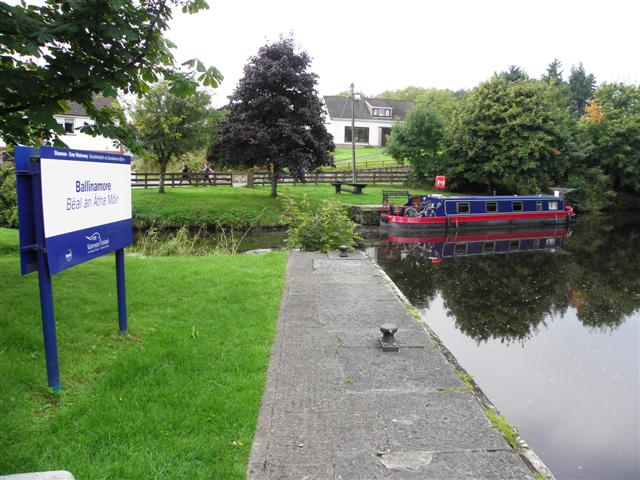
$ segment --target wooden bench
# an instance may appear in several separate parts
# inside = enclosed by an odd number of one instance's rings
[[[411,194],[407,191],[388,190],[384,190],[382,193],[383,197],[383,205],[385,205],[389,203],[389,199],[392,197],[403,197],[406,201],[410,195]]]
[[[335,187],[335,194],[339,194],[343,191],[349,192],[355,194],[362,194],[362,190],[369,184],[358,183],[336,182],[330,184]]]

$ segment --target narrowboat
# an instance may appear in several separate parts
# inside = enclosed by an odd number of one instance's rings
[[[466,196],[446,196],[439,194],[415,195],[407,195],[405,204],[396,205],[388,201],[395,195],[383,195],[383,207],[380,218],[381,226],[396,228],[439,228],[439,229],[527,224],[567,224],[575,214],[572,207],[566,204],[558,192],[554,195]]]
[[[404,235],[388,235],[383,246],[379,248],[378,255],[383,258],[403,258],[407,255],[429,258],[432,263],[441,263],[445,258],[505,254],[510,254],[518,252],[549,252],[553,253],[561,251],[565,237],[572,235],[569,225],[540,226],[496,227],[489,230],[485,229],[465,232],[457,230],[434,232],[428,235],[412,236],[409,231]]]

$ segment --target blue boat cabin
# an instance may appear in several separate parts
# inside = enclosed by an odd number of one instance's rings
[[[416,211],[408,213],[409,217],[412,213],[424,216],[437,216],[464,215],[468,214],[475,215],[527,212],[564,212],[564,198],[552,196],[486,196],[482,197],[458,196],[445,197],[445,196],[416,195],[410,197],[404,207],[413,207]]]

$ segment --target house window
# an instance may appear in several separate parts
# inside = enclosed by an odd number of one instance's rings
[[[537,211],[541,211],[543,208],[542,201],[536,201],[536,207]]]
[[[470,207],[468,202],[458,202],[457,205],[457,213],[461,214],[465,214],[470,212]]]
[[[549,201],[549,210],[558,210],[558,202],[556,201]]]
[[[66,134],[76,134],[75,130],[74,119],[72,118],[63,118],[57,120],[59,124],[63,127]]]
[[[355,142],[360,143],[369,143],[369,127],[355,127]],[[345,142],[352,142],[351,127],[347,126],[345,129]]]
[[[516,212],[523,211],[523,202],[521,201],[515,201],[513,202],[512,203],[512,211]]]
[[[497,202],[486,202],[485,207],[486,205],[486,212],[497,212],[498,210],[497,206]]]
[[[372,116],[377,117],[384,117],[388,118],[391,117],[391,109],[389,108],[384,108],[376,107],[372,109]]]

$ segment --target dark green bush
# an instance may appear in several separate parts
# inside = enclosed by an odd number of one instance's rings
[[[18,223],[16,184],[15,164],[12,162],[5,162],[0,165],[0,226],[16,228]]]
[[[325,200],[318,204],[311,205],[306,196],[299,204],[288,198],[284,199],[284,209],[282,220],[288,227],[288,243],[290,249],[298,248],[305,251],[316,251],[327,252],[335,249],[345,244],[348,248],[353,249],[360,238],[356,232],[356,223],[350,220],[346,209],[337,202]]]
[[[603,172],[601,168],[597,167],[592,167],[584,170],[578,174],[571,175],[568,181],[568,185],[576,190],[567,194],[567,200],[577,211],[581,212],[585,211],[596,212],[603,210],[609,210],[612,206],[616,195],[613,190],[611,178]]]

